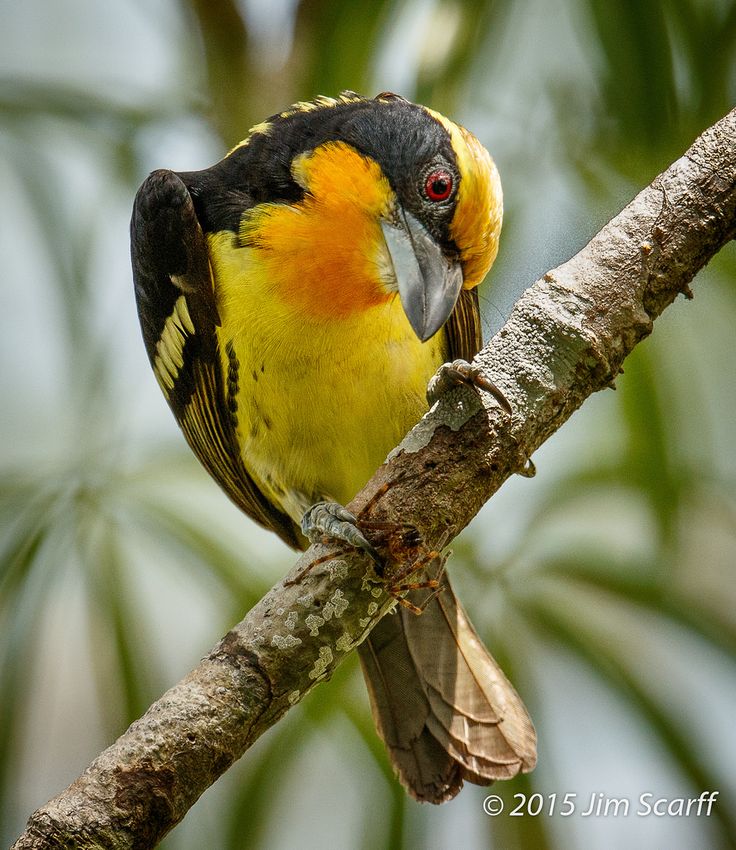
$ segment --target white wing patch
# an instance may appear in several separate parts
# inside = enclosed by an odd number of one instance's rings
[[[156,346],[156,352],[153,367],[156,378],[164,394],[168,398],[183,365],[183,348],[188,336],[194,335],[195,329],[190,316],[185,296],[181,295],[176,301],[171,315],[167,318],[162,332]]]

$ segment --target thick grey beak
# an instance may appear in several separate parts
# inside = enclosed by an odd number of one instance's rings
[[[410,213],[400,209],[397,224],[382,220],[381,226],[397,279],[399,295],[405,313],[413,329],[422,342],[428,340],[445,324],[456,304],[463,282],[462,270],[459,263],[447,259],[438,244],[422,224]]]

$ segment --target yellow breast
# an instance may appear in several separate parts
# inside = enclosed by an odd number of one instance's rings
[[[268,498],[298,522],[308,506],[324,498],[347,504],[426,409],[426,385],[447,354],[442,333],[423,345],[412,331],[396,294],[360,300],[358,309],[346,310],[340,301],[331,312],[328,293],[313,292],[321,309],[306,311],[292,293],[303,291],[309,271],[310,244],[301,242],[305,256],[298,257],[299,242],[293,243],[289,261],[277,267],[266,247],[236,248],[231,232],[208,236],[221,322],[219,334],[223,370],[238,376],[237,403],[238,440],[246,467]]]

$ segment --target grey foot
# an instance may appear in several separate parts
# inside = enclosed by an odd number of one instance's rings
[[[339,540],[366,552],[378,565],[383,565],[381,558],[357,526],[357,518],[345,508],[336,502],[323,501],[312,505],[304,514],[300,523],[302,532],[312,543],[319,542],[322,538],[327,537]]]
[[[427,390],[427,399],[430,406],[450,390],[461,384],[467,384],[492,395],[499,405],[508,415],[512,415],[512,409],[502,392],[478,368],[463,360],[459,359],[449,363],[443,364],[429,382]]]

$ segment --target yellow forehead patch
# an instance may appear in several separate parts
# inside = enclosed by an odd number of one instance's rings
[[[294,158],[291,167],[292,176],[308,193],[304,203],[311,202],[323,205],[331,212],[336,208],[344,212],[347,203],[377,218],[387,214],[396,197],[378,163],[360,153],[346,143],[332,140]]]
[[[489,153],[473,134],[431,109],[426,110],[445,127],[450,134],[461,177],[450,233],[461,253],[464,277],[464,288],[471,289],[479,284],[490,268],[497,255],[503,212],[502,192],[499,174]]]

